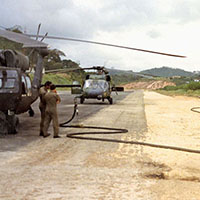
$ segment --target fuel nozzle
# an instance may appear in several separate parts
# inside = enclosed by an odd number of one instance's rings
[[[77,98],[75,96],[74,101],[74,105],[77,105]]]

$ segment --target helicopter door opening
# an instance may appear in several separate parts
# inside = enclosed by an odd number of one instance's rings
[[[71,94],[81,94],[82,93],[82,89],[79,87],[72,87],[71,90]],[[73,85],[79,85],[81,84],[77,81],[73,81]]]
[[[22,74],[22,96],[31,96],[32,94],[31,86],[31,82],[30,77],[24,74],[23,76]]]

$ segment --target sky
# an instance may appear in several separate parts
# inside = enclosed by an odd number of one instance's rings
[[[79,63],[81,67],[100,66],[104,66],[111,68],[126,70],[131,70],[137,72],[147,69],[164,66],[183,69],[187,71],[200,71],[200,0],[41,0],[0,0],[0,26],[7,27],[11,27],[15,25],[20,25],[25,33],[36,34],[38,24],[41,23],[41,34],[48,32],[48,35],[68,37],[108,43],[162,52],[187,56],[187,58],[179,58],[159,55],[110,47],[64,41],[46,40],[44,41],[49,44],[50,48],[58,48],[66,54],[66,59],[70,59]]]

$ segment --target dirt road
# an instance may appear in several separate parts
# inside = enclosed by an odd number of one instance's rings
[[[38,136],[39,113],[36,102],[34,106],[36,113],[34,118],[27,118],[25,114],[21,116],[21,130],[18,135],[1,138],[0,155],[0,199],[46,199],[68,199],[73,200],[86,199],[137,199],[150,199],[154,200],[163,199],[199,199],[200,177],[199,163],[198,159],[200,155],[176,152],[169,150],[161,150],[140,146],[123,144],[78,140],[73,140],[65,137],[67,133],[77,130],[61,129],[61,133],[62,138],[54,139],[51,136],[47,138],[42,138]],[[104,103],[97,103],[92,100],[85,104],[79,106],[79,116],[73,123],[82,123],[88,125],[122,128],[129,129],[128,133],[120,135],[111,135],[105,137],[126,140],[136,140],[157,143],[178,145],[193,148],[199,148],[198,141],[199,115],[195,113],[186,114],[191,106],[198,106],[198,100],[194,99],[176,98],[168,97],[154,93],[148,92],[139,91],[122,93],[118,96],[114,96],[115,104],[111,105]],[[64,121],[69,118],[72,111],[72,98],[63,93],[61,93],[63,101],[59,108],[59,117],[60,121]]]

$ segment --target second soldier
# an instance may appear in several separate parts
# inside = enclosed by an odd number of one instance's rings
[[[45,100],[44,102],[44,97],[47,92],[48,92],[48,89],[50,89],[50,85],[53,84],[49,81],[47,81],[44,85],[44,86],[40,88],[39,93],[40,100],[39,107],[41,114],[40,130],[40,136],[44,136],[43,132],[44,124],[45,113],[46,105]]]
[[[56,91],[56,86],[52,84],[50,87],[50,92],[45,94],[44,99],[44,100],[46,104],[45,114],[44,125],[43,131],[44,137],[47,137],[51,134],[47,133],[51,120],[53,122],[54,136],[54,138],[58,138],[61,137],[57,134],[59,134],[59,126],[58,119],[57,108],[57,104],[61,102],[61,100],[59,96]]]

